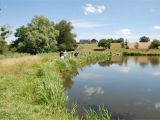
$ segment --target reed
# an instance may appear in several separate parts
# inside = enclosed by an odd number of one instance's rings
[[[111,120],[111,113],[109,113],[107,109],[104,109],[106,108],[102,105],[100,106],[99,107],[97,111],[96,111],[90,108],[90,109],[86,111],[87,113],[85,117],[85,120]]]

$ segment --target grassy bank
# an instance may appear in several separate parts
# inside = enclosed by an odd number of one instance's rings
[[[128,56],[160,56],[160,50],[127,50],[122,53],[122,54]]]
[[[49,54],[45,54],[29,57],[31,58],[25,57],[14,59],[16,58],[5,60],[1,60],[0,63],[1,70],[0,71],[0,110],[0,119],[5,120],[18,120],[16,119],[31,120],[35,119],[44,120],[72,120],[78,119],[76,115],[76,110],[75,106],[70,112],[66,107],[67,102],[68,98],[64,91],[63,84],[63,79],[62,74],[66,73],[71,72],[76,69],[84,66],[88,64],[91,64],[108,57],[106,52],[94,52],[90,53],[81,53],[79,58],[74,58],[70,55],[68,59],[64,60],[60,60],[57,53]],[[86,117],[86,119],[88,118],[90,117]]]

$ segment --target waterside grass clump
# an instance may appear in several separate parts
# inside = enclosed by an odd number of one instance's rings
[[[127,56],[160,56],[160,50],[127,50],[129,51],[124,51],[122,54],[122,55]]]
[[[99,60],[105,59],[108,57],[108,53],[104,52],[95,52],[89,53],[85,53],[80,53],[79,58],[75,58],[71,55],[67,55],[69,56],[67,59],[63,60],[60,59],[57,53],[54,53],[38,55],[33,59],[25,60],[25,58],[21,59],[17,62],[10,61],[12,63],[7,62],[7,65],[3,60],[0,64],[1,68],[2,67],[0,75],[0,103],[0,118],[5,120],[18,120],[16,119],[31,120],[35,119],[44,120],[74,120],[78,119],[76,112],[76,106],[70,112],[67,108],[67,102],[68,98],[64,91],[63,82],[63,74],[68,73],[72,73],[72,71],[76,70],[83,67],[88,64],[92,64],[97,62]],[[72,53],[67,53],[70,54]]]
[[[103,105],[101,105],[97,108],[99,109],[96,111],[90,108],[88,108],[90,109],[86,111],[87,113],[85,117],[85,120],[111,120],[111,113],[108,113],[110,112],[106,109],[105,108]]]

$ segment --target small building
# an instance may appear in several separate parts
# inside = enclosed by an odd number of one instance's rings
[[[81,44],[90,44],[92,42],[88,39],[83,39],[78,42]]]
[[[91,43],[98,43],[98,40],[94,39],[93,40],[92,38]]]

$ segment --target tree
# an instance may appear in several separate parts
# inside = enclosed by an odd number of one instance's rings
[[[56,51],[57,49],[57,44],[56,37],[58,36],[59,32],[55,29],[54,24],[54,23],[48,20],[48,18],[41,16],[35,16],[27,26],[22,26],[16,30],[15,37],[17,37],[17,39],[11,44],[11,48],[17,48],[15,49],[19,52],[25,52],[33,54],[48,52],[52,51]]]
[[[127,50],[129,48],[128,45],[128,40],[125,40],[124,45],[124,46]]]
[[[149,42],[150,40],[150,38],[145,36],[144,36],[140,37],[139,43],[140,42]]]
[[[3,25],[5,26],[1,26],[0,29],[0,54],[2,54],[6,52],[7,50],[8,52],[8,46],[7,45],[6,38],[12,33],[10,29],[10,26],[8,25]]]
[[[125,47],[124,42],[122,42],[120,43],[122,48],[124,48]]]
[[[157,49],[160,45],[160,41],[158,40],[153,40],[151,43],[150,48],[155,49],[156,48]]]
[[[100,47],[103,47],[104,49],[108,49],[106,48],[110,49],[111,45],[111,41],[106,39],[101,39],[98,43],[99,48]]]
[[[113,38],[110,39],[112,43],[120,43],[124,42],[124,38],[112,39]]]
[[[59,36],[57,37],[57,41],[59,49],[62,50],[61,48],[65,46],[66,50],[72,50],[76,48],[77,46],[75,38],[76,36],[75,34],[71,32],[73,29],[73,27],[70,22],[68,22],[64,20],[60,21],[60,22],[55,25],[57,26],[55,26],[58,31],[59,29]]]

